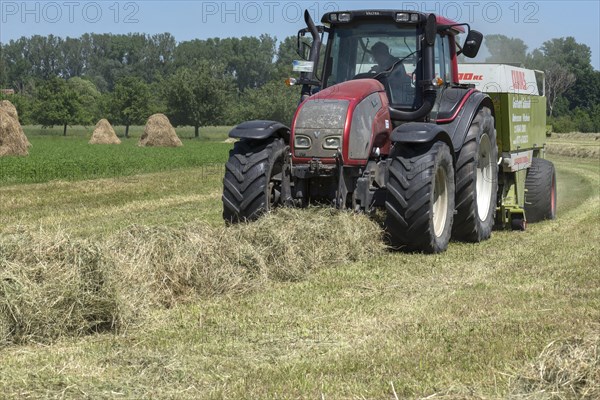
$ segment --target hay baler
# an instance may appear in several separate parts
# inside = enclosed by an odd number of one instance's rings
[[[457,57],[461,54],[471,58],[477,55],[483,36],[469,27],[438,16],[411,11],[363,10],[326,13],[317,27],[307,11],[304,16],[308,27],[298,33],[298,48],[304,59],[294,63],[300,77],[295,83],[302,86],[301,100],[290,127],[276,121],[251,121],[240,124],[230,132],[230,137],[238,139],[227,162],[223,190],[224,219],[230,223],[254,220],[277,206],[305,206],[312,203],[330,204],[338,208],[370,213],[380,209],[385,212],[385,225],[392,247],[433,253],[445,251],[451,238],[478,243],[489,238],[494,225],[519,224],[528,211],[521,178],[533,169],[533,157],[543,155],[543,150],[533,153],[531,166],[524,162],[523,149],[508,145],[506,158],[504,130],[497,139],[496,128],[505,126],[495,122],[497,108],[509,116],[511,108],[503,108],[502,100],[460,81]],[[457,42],[456,35],[468,33],[462,48]],[[312,40],[310,46],[300,39],[309,35]],[[521,132],[518,141],[524,142],[528,132]],[[502,150],[502,164],[498,154],[498,144]]]
[[[459,64],[459,80],[489,95],[494,105],[494,109],[499,153],[499,203],[496,217],[498,226],[524,231],[528,222],[536,222],[556,218],[556,175],[554,165],[545,158],[545,146],[547,138],[546,116],[545,77],[544,72],[525,69],[513,65],[491,64]]]

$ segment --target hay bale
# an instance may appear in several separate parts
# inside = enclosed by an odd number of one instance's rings
[[[183,145],[176,133],[168,118],[163,114],[154,114],[148,120],[144,132],[139,142],[139,146],[146,147],[146,146],[153,147],[180,147]]]
[[[16,111],[10,102],[4,101],[0,107],[0,157],[7,156],[28,156],[28,149],[31,145],[28,140],[18,120],[18,116]]]
[[[117,136],[112,126],[109,121],[105,119],[101,119],[96,125],[91,138],[88,144],[121,144],[121,140]]]

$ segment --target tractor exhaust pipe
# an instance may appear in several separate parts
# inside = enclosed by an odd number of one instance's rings
[[[309,81],[315,81],[315,71],[318,67],[319,63],[320,52],[322,43],[320,35],[318,30],[308,10],[305,10],[304,16],[306,24],[311,34],[313,42],[311,48],[309,57],[309,61],[313,62],[314,67],[312,72],[306,74],[304,78]],[[310,85],[304,84],[302,88],[302,97],[304,100],[304,96],[310,96]]]
[[[411,121],[423,119],[431,112],[435,103],[437,96],[437,89],[433,82],[435,75],[435,67],[434,48],[437,31],[437,21],[434,14],[429,14],[427,20],[423,37],[423,59],[424,79],[420,84],[422,88],[423,100],[421,107],[417,110],[413,111],[403,111],[390,107],[390,116],[393,121]]]
[[[322,44],[320,36],[317,28],[308,10],[305,10],[305,15],[304,13],[305,21],[307,26],[310,31],[313,41],[310,53],[309,60],[314,63],[315,70],[318,66],[321,44]],[[307,76],[313,81],[315,73],[314,70]]]

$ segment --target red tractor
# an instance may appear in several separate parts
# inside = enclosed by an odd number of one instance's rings
[[[305,206],[311,203],[328,203],[340,208],[370,213],[378,209],[386,210],[385,227],[394,248],[433,253],[445,251],[451,238],[477,243],[489,238],[495,221],[498,187],[498,155],[493,104],[489,97],[472,86],[459,84],[457,56],[476,57],[484,36],[465,24],[455,23],[442,17],[413,11],[363,10],[326,13],[322,20],[323,26],[316,26],[307,11],[304,16],[308,27],[298,33],[299,52],[307,54],[305,61],[295,62],[296,70],[303,72],[297,82],[302,86],[302,97],[290,128],[281,123],[272,121],[248,121],[231,130],[230,137],[240,139],[231,152],[226,166],[223,197],[224,219],[231,223],[253,220],[277,206]],[[456,36],[463,32],[468,31],[464,47],[456,44]],[[300,39],[311,34],[311,45]]]

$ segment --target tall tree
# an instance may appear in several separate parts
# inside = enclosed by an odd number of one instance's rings
[[[99,118],[100,110],[99,108],[101,95],[97,89],[93,82],[79,77],[75,77],[68,80],[67,84],[70,90],[72,90],[76,97],[78,103],[77,114],[75,117],[75,123],[86,126],[94,123]]]
[[[117,82],[113,92],[111,93],[109,101],[109,117],[113,123],[125,125],[125,137],[129,137],[129,129],[131,125],[138,124],[143,124],[152,112],[152,105],[150,88],[142,79],[135,77],[126,77]]]
[[[68,84],[62,79],[54,77],[44,82],[40,87],[38,91],[35,107],[34,120],[44,127],[52,127],[56,125],[63,126],[63,135],[66,136],[68,126],[77,123],[78,115],[81,115],[81,105],[78,99],[76,92],[70,88]]]
[[[192,68],[180,68],[172,78],[166,81],[165,91],[169,116],[174,125],[187,125],[195,127],[195,138],[199,137],[199,128],[202,126],[222,124],[227,106],[233,92],[235,91],[233,81],[223,70],[220,66],[206,61],[200,61]]]
[[[300,57],[297,53],[297,40],[296,36],[291,36],[284,39],[279,45],[275,65],[276,72],[275,73],[276,77],[281,78],[286,78],[292,76],[293,73],[292,68],[292,62],[299,59]]]
[[[549,112],[549,116],[552,117],[556,100],[565,93],[568,89],[572,87],[576,80],[576,75],[568,70],[570,69],[558,64],[552,64],[546,68],[546,94]]]
[[[527,46],[521,39],[508,37],[500,34],[485,35],[485,45],[490,53],[490,56],[486,58],[486,62],[495,63],[513,63],[524,64],[527,59]]]
[[[270,80],[274,70],[273,60],[275,56],[276,39],[268,35],[262,35],[258,37],[251,37],[199,40],[180,43],[175,52],[175,66],[180,67],[192,67],[197,60],[203,60],[224,65],[226,73],[234,77],[239,90],[243,91],[249,88],[258,88]]]
[[[569,103],[569,109],[573,110],[578,107],[590,110],[600,95],[600,84],[595,84],[593,68],[591,64],[591,50],[587,45],[578,43],[572,36],[564,38],[557,38],[546,41],[540,48],[535,50],[529,55],[527,63],[528,67],[547,71],[548,84],[556,83],[560,92],[564,77],[569,76],[564,70],[575,76],[575,80],[562,93]],[[552,109],[549,102],[549,111]],[[573,79],[567,79],[568,83]],[[561,94],[557,94],[558,98]]]
[[[279,121],[287,125],[291,124],[293,116],[298,106],[300,95],[299,87],[287,87],[282,81],[276,80],[268,83],[260,88],[248,90],[241,95],[241,102],[236,110],[237,118],[237,123],[247,120],[261,119]]]

